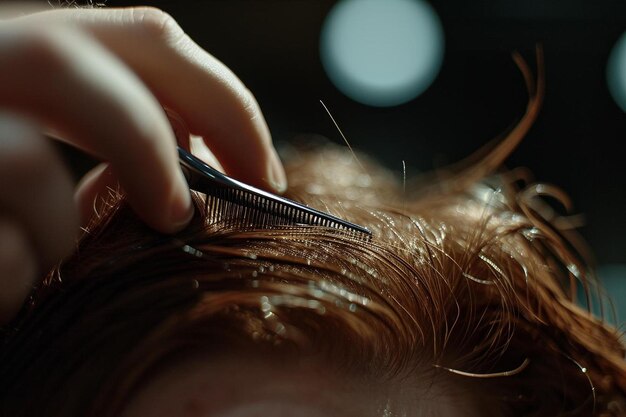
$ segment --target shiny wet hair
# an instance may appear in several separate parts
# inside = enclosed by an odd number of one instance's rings
[[[525,170],[501,171],[500,164],[522,138],[538,113],[543,85],[541,76],[536,84],[525,70],[531,94],[526,115],[505,139],[494,143],[465,162],[404,184],[372,161],[329,145],[291,151],[287,168],[290,186],[287,196],[372,229],[373,237],[369,242],[335,230],[318,227],[262,228],[239,224],[226,213],[207,212],[199,196],[194,196],[198,212],[190,227],[174,236],[160,235],[141,224],[117,192],[103,198],[96,217],[82,237],[74,255],[49,274],[34,292],[18,318],[3,329],[0,353],[0,411],[2,416],[117,416],[140,387],[163,366],[190,352],[250,349],[260,354],[318,358],[327,366],[366,378],[392,379],[427,370],[427,375],[448,374],[473,386],[487,416],[625,416],[626,368],[619,332],[577,305],[577,290],[592,294],[596,285],[585,251],[566,216],[560,216],[545,200],[545,195],[569,204],[557,188],[532,182]]]

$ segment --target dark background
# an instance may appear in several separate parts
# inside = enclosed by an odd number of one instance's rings
[[[523,114],[527,97],[522,78],[511,58],[511,52],[518,49],[533,65],[535,43],[542,42],[545,52],[547,87],[544,106],[536,125],[507,163],[509,167],[526,166],[534,172],[537,180],[560,185],[574,199],[576,211],[584,213],[587,222],[582,232],[594,248],[599,264],[626,263],[626,173],[621,145],[626,133],[626,116],[612,100],[606,84],[606,64],[611,48],[626,28],[626,0],[474,0],[462,2],[431,1],[443,24],[446,45],[443,66],[433,85],[423,94],[407,104],[389,108],[373,108],[355,102],[341,94],[326,77],[320,62],[318,44],[322,22],[335,0],[235,0],[162,1],[145,2],[169,12],[198,43],[231,68],[255,94],[263,110],[276,142],[286,141],[301,133],[319,133],[341,144],[341,139],[318,101],[324,100],[354,147],[374,155],[400,174],[402,160],[406,160],[412,171],[425,170],[461,159],[505,130]],[[135,2],[108,0],[106,6],[139,5]]]

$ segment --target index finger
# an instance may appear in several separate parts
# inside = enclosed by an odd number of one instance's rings
[[[192,134],[203,137],[228,174],[239,179],[268,190],[282,192],[286,187],[286,178],[280,161],[272,144],[270,133],[261,111],[254,97],[230,69],[191,40],[169,15],[155,8],[142,7],[122,9],[93,9],[87,10],[65,9],[31,15],[25,19],[53,21],[76,25],[92,34],[136,72],[161,102],[174,110],[185,120]]]
[[[158,101],[134,74],[116,58],[85,34],[66,29],[46,30],[22,30],[5,27],[0,31],[0,74],[10,75],[10,82],[0,83],[0,106],[26,114],[53,127],[72,143],[105,160],[110,162],[125,191],[132,207],[147,224],[163,232],[173,232],[185,225],[193,213],[189,190],[180,169],[172,129]]]

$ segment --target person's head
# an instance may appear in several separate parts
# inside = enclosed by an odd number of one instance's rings
[[[289,197],[372,229],[373,239],[366,240],[331,229],[303,226],[272,228],[244,227],[226,213],[205,210],[200,196],[196,196],[197,216],[190,227],[175,236],[159,235],[140,223],[117,193],[105,197],[97,218],[87,230],[75,253],[39,285],[17,320],[5,328],[0,355],[0,416],[166,416],[170,417],[247,416],[625,416],[626,368],[619,333],[576,305],[576,284],[593,285],[592,274],[567,223],[543,202],[542,195],[560,196],[556,189],[524,182],[525,175],[514,171],[493,173],[535,115],[537,102],[531,101],[528,115],[513,134],[480,160],[437,177],[427,176],[405,186],[373,162],[330,146],[292,153],[288,162]]]

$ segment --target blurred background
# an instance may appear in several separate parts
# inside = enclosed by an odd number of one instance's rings
[[[145,2],[169,12],[195,41],[231,68],[257,96],[276,142],[283,142],[301,134],[316,133],[339,143],[344,143],[318,100],[324,101],[354,148],[373,155],[400,175],[405,160],[409,173],[427,170],[462,159],[511,126],[524,112],[527,96],[522,78],[511,57],[513,50],[522,53],[534,69],[534,49],[539,41],[544,47],[547,86],[543,110],[534,128],[507,162],[508,167],[526,166],[533,171],[537,180],[559,185],[574,199],[576,211],[586,216],[582,233],[594,249],[601,275],[612,295],[625,303],[618,311],[626,313],[626,269],[626,171],[622,142],[626,135],[626,40],[619,41],[626,29],[626,2],[622,0],[474,0],[470,1],[418,0],[166,0]],[[107,0],[107,7],[139,5],[133,1]]]

